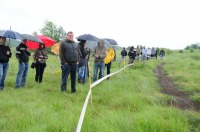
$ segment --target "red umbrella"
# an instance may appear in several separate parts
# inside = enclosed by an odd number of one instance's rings
[[[45,45],[45,47],[52,47],[50,46],[54,45],[55,41],[49,37],[42,35],[36,35],[41,41],[42,39],[42,41]],[[39,43],[27,40],[26,44],[29,48],[30,49],[37,49],[39,47]]]
[[[46,47],[52,47],[50,46],[54,45],[55,41],[56,40],[54,40],[49,37],[42,35],[37,35],[38,38],[43,41]]]

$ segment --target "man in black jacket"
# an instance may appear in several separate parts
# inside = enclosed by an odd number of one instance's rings
[[[9,66],[9,59],[12,55],[12,54],[9,47],[7,46],[5,46],[6,38],[1,36],[0,37],[0,90],[3,90],[5,86],[4,82],[6,77]]]
[[[18,71],[16,79],[15,88],[17,88],[24,87],[26,83],[26,79],[28,72],[28,68],[29,56],[32,54],[29,52],[29,48],[26,45],[26,39],[25,39],[23,40],[22,40],[20,44],[18,44],[20,45],[16,47],[16,56],[18,60],[19,64],[18,65]]]
[[[121,55],[122,57],[120,62],[125,61],[127,54],[127,52],[124,46],[122,52],[121,50]]]
[[[73,40],[74,35],[71,31],[67,33],[67,37],[65,41],[61,42],[61,44],[59,50],[59,55],[61,62],[62,77],[61,88],[61,92],[65,92],[67,87],[67,80],[70,73],[71,83],[71,92],[74,93],[76,92],[76,73],[78,65],[79,59],[79,51],[78,46]]]

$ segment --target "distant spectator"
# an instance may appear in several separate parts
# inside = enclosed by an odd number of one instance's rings
[[[129,64],[130,64],[134,63],[134,59],[135,59],[137,52],[134,48],[133,45],[130,49],[129,53],[128,51],[129,60]]]
[[[152,48],[148,47],[147,52],[147,60],[151,58],[151,49]]]
[[[142,61],[146,60],[147,52],[147,50],[145,46],[142,48]]]
[[[124,46],[123,49],[121,52],[121,58],[122,56],[121,60],[122,61],[120,62],[125,61],[127,54],[127,52]]]
[[[152,47],[151,52],[151,57],[154,58],[155,58],[156,55],[156,51],[154,47]]]
[[[156,58],[157,60],[157,56],[161,55],[160,54],[159,48],[157,46],[156,51]]]
[[[136,54],[136,60],[139,60],[139,57],[141,53],[141,50],[138,44],[136,50],[137,51]]]
[[[164,52],[163,47],[160,52],[160,59],[163,60],[165,55],[165,50]]]

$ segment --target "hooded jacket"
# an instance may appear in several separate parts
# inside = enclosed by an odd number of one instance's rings
[[[107,64],[111,62],[114,58],[115,54],[114,50],[111,46],[107,51],[107,54],[105,60],[104,58],[104,63]]]
[[[104,45],[104,41],[102,47],[98,44],[95,48],[94,50],[94,54],[92,55],[96,58],[94,58],[95,62],[104,62],[104,60],[106,56],[106,47]],[[96,57],[95,56],[96,53],[98,56],[98,58]]]

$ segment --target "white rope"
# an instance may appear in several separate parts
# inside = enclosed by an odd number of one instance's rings
[[[128,65],[127,65],[118,71],[115,72],[105,76],[102,78],[98,80],[90,85],[90,89],[87,95],[83,106],[79,120],[77,127],[76,132],[80,132],[81,130],[82,125],[85,114],[85,113],[87,106],[89,98],[91,94],[91,89],[98,84],[109,77],[115,74],[116,74],[124,69],[129,66],[133,65],[134,64],[130,64]]]

